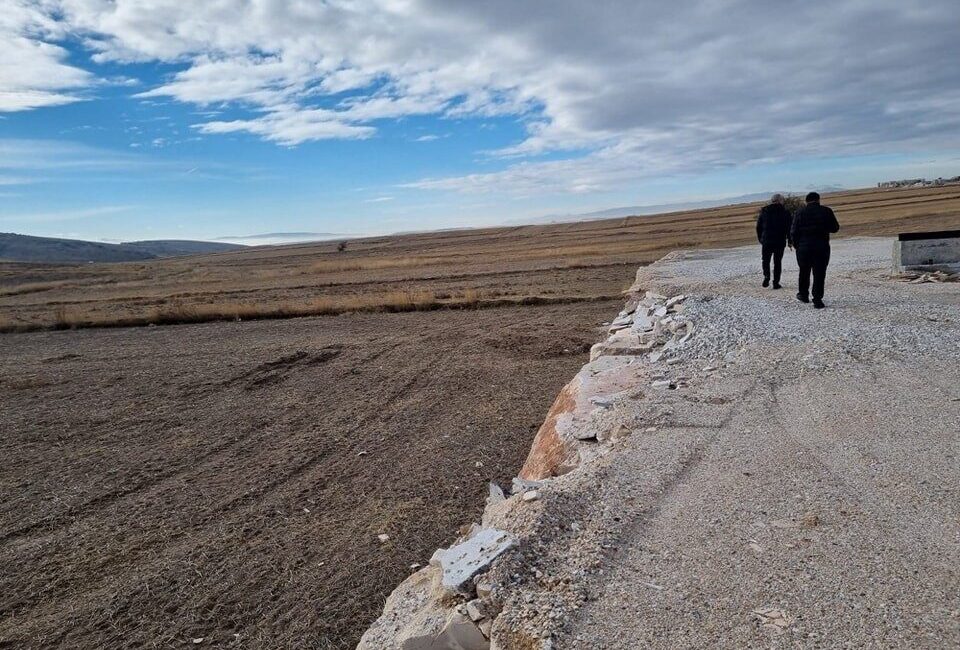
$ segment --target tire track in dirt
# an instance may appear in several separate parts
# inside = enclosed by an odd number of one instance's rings
[[[513,353],[508,346],[491,347],[486,338],[502,336],[498,332],[535,331],[546,326],[555,327],[560,314],[571,320],[570,308],[534,307],[466,314],[373,316],[332,319],[302,319],[302,323],[249,324],[245,327],[276,331],[291,329],[307,333],[318,325],[338,324],[341,329],[350,322],[429,323],[451,319],[458,324],[455,336],[427,325],[383,335],[380,327],[365,339],[363,329],[347,328],[353,338],[369,342],[343,351],[319,376],[304,366],[292,371],[279,385],[266,384],[250,392],[237,383],[222,393],[199,398],[179,394],[184,378],[170,384],[169,398],[196,403],[192,408],[206,409],[224,402],[274,403],[266,413],[270,422],[263,431],[248,430],[240,441],[231,438],[241,432],[234,428],[222,449],[185,456],[165,480],[139,483],[78,521],[75,510],[59,521],[64,526],[6,544],[1,551],[5,561],[29,557],[42,549],[28,589],[18,588],[18,571],[0,572],[8,596],[3,609],[7,625],[0,623],[0,639],[46,639],[44,647],[111,645],[108,631],[91,632],[90,623],[103,619],[105,602],[113,602],[117,617],[129,640],[183,639],[181,631],[192,620],[207,621],[195,598],[173,568],[208,563],[193,582],[221,593],[213,601],[235,613],[219,615],[201,625],[225,625],[217,621],[248,620],[252,612],[265,607],[258,620],[287,621],[284,634],[317,635],[332,647],[349,647],[351,636],[342,636],[345,626],[358,626],[375,611],[379,598],[392,587],[411,554],[419,558],[421,546],[434,546],[453,532],[448,522],[439,527],[440,537],[419,535],[414,544],[390,548],[342,545],[347,538],[330,538],[339,527],[349,536],[364,531],[364,517],[369,515],[394,517],[393,508],[420,521],[422,505],[439,497],[431,487],[425,493],[420,476],[442,485],[448,476],[483,487],[482,479],[465,477],[459,469],[415,467],[436,454],[457,457],[437,444],[454,444],[465,451],[497,440],[472,426],[448,422],[450,412],[466,415],[477,407],[461,401],[472,393],[468,391],[453,400],[439,397],[452,388],[456,395],[472,384],[486,392],[476,403],[490,403],[489,390],[505,391],[504,399],[516,388],[493,386],[487,369],[477,365],[479,358],[487,365],[490,352],[505,360]],[[308,586],[297,579],[296,586],[275,593],[275,605],[253,607],[255,590],[276,590],[275,579],[262,570],[278,561],[290,562],[303,552],[306,559],[320,553],[323,559],[341,556],[346,564],[332,564],[330,570],[310,563],[314,595],[308,599],[295,595]],[[204,483],[242,466],[251,469],[243,485],[231,494],[223,480],[211,485],[214,489],[183,523],[176,520],[170,504],[148,511],[148,519],[137,519],[145,504],[169,504],[188,486]],[[516,385],[524,387],[524,413],[513,417],[530,418],[530,391],[544,378],[547,366],[560,368],[553,381],[563,383],[571,372],[562,366],[583,363],[577,357],[547,356],[522,363],[527,378]],[[376,564],[383,568],[363,577],[365,586],[346,602],[323,584],[354,584],[360,578],[347,567],[369,564],[371,551],[383,555]],[[482,503],[482,495],[471,496],[453,491],[439,502],[453,498],[446,516],[458,522],[469,507],[463,501]],[[275,550],[261,560],[247,554],[285,540],[289,534],[304,541],[290,548],[302,549],[286,560],[284,551]],[[518,401],[504,401],[484,416],[494,421],[517,410]],[[422,427],[439,417],[440,431],[450,431],[451,442],[443,443]],[[316,603],[302,623],[293,623],[288,615],[302,605],[295,600]],[[611,307],[577,306],[572,312],[596,313],[591,326],[607,316]],[[298,395],[310,384],[322,379],[314,391],[320,398],[300,404]],[[131,363],[165,363],[165,355],[137,358],[121,353]],[[314,499],[320,514],[303,514],[298,504]],[[168,603],[169,614],[147,614],[152,603]],[[521,437],[516,442],[517,467],[530,441]],[[291,346],[273,346],[267,359],[280,359]],[[183,328],[194,333],[220,330],[216,325]],[[554,386],[539,397],[547,407],[556,390]],[[506,428],[525,436],[532,435],[527,425]],[[158,345],[175,336],[154,331]],[[517,344],[536,347],[538,339],[520,338]],[[343,398],[322,395],[334,384]],[[390,532],[400,540],[410,522]],[[133,629],[126,613],[141,612]],[[394,492],[382,492],[377,483],[394,484]],[[177,356],[177,364],[191,362],[190,354]],[[202,363],[211,367],[216,355],[207,354]],[[333,342],[324,334],[316,345],[325,346]],[[364,447],[372,454],[361,459],[355,453]],[[191,375],[191,381],[206,381],[205,373]],[[321,378],[332,372],[338,379],[332,384]],[[105,550],[127,547],[119,557]],[[459,376],[471,384],[447,384]],[[123,528],[121,536],[111,537],[115,525]],[[151,633],[135,631],[147,624]],[[311,621],[309,631],[297,627]],[[394,450],[408,448],[399,457]],[[198,420],[194,428],[208,426]],[[140,530],[155,532],[143,537]],[[238,551],[223,553],[234,545]],[[260,642],[275,646],[277,640]],[[43,575],[58,576],[49,581]]]

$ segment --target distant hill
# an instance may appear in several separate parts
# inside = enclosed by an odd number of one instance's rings
[[[246,248],[242,245],[230,243],[183,240],[147,240],[143,241],[125,242],[121,246],[134,249],[152,254],[157,257],[169,257],[230,251]]]
[[[272,232],[249,235],[219,237],[216,241],[237,243],[247,245],[278,245],[319,241],[349,237],[353,237],[357,235],[346,235],[342,233],[316,232]]]
[[[234,250],[245,247],[234,244],[171,240],[144,241],[116,244],[31,236],[12,233],[0,233],[0,260],[24,262],[57,263],[114,262],[139,261],[167,257]]]
[[[508,221],[505,225],[520,225],[562,223],[597,220],[630,216],[638,216],[669,213],[763,201],[767,201],[774,192],[769,191],[708,200],[637,206],[626,206],[585,213],[573,214],[556,214]],[[806,190],[792,192],[782,191],[783,194],[797,194],[802,195],[811,189],[824,193],[843,191],[844,188],[836,186],[822,186]]]

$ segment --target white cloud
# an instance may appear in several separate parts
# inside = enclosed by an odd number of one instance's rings
[[[113,214],[128,212],[138,207],[133,205],[109,205],[86,209],[49,212],[38,212],[15,214],[0,214],[0,221],[35,223],[70,221],[91,218]]]
[[[60,38],[63,34],[62,26],[48,15],[49,3],[23,0],[5,0],[0,16],[0,112],[12,112],[70,103],[82,99],[72,92],[94,83],[94,77],[90,73],[66,63],[67,50],[46,40]]]
[[[232,119],[208,117],[194,128],[208,134],[246,132],[286,146],[313,140],[370,138],[380,122],[416,115],[473,116],[516,115],[525,122],[527,137],[496,153],[507,158],[506,168],[493,173],[423,180],[416,187],[472,191],[491,190],[592,192],[658,175],[806,156],[904,152],[960,146],[958,102],[960,41],[956,36],[956,0],[854,0],[771,3],[762,0],[662,2],[557,0],[548,4],[507,0],[331,0],[327,2],[280,2],[276,0],[220,0],[216,3],[161,0],[14,0],[14,17],[0,19],[5,49],[35,71],[21,74],[0,63],[0,107],[15,110],[75,100],[92,76],[67,64],[57,40],[70,33],[83,39],[97,61],[165,61],[186,67],[140,97],[167,97],[206,109],[231,110]],[[569,159],[543,162],[538,155],[568,151]]]

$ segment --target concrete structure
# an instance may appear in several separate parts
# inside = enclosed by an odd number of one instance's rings
[[[917,233],[902,233],[894,243],[894,267],[897,272],[909,270],[942,270],[952,272],[960,272],[960,230]]]

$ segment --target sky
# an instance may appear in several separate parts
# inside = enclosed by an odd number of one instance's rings
[[[289,232],[350,236],[511,223],[548,215],[826,186],[859,187],[894,178],[960,175],[960,17],[955,0],[697,0],[551,0],[216,0],[0,0],[0,231],[110,241],[165,238],[214,239]]]

